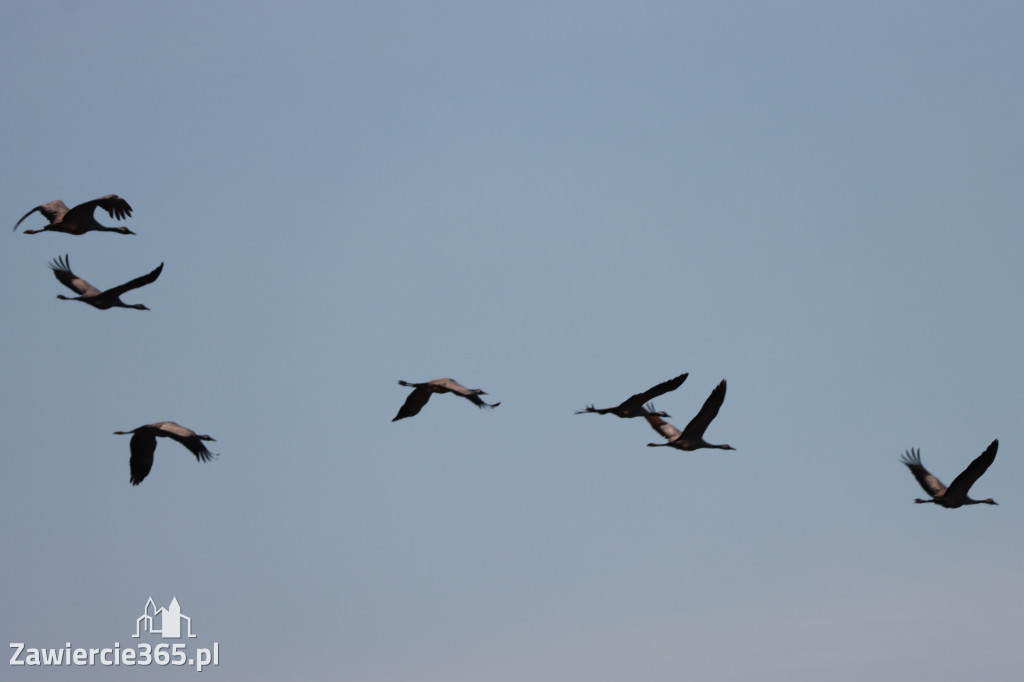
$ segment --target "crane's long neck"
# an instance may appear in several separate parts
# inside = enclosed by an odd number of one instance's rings
[[[89,231],[99,231],[114,232],[129,235],[134,235],[135,233],[126,227],[124,226],[109,227],[101,225],[97,223],[93,223],[92,225],[85,227],[82,231],[83,233]]]

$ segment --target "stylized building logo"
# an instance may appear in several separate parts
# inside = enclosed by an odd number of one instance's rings
[[[151,596],[146,603],[143,615],[137,619],[136,633],[132,637],[139,638],[142,630],[153,634],[161,634],[162,638],[181,638],[181,621],[186,621],[187,638],[193,638],[197,637],[191,632],[191,618],[182,614],[176,597],[172,598],[169,607],[157,609]]]

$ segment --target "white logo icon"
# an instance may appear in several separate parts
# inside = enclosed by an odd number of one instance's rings
[[[137,619],[136,633],[132,636],[139,639],[141,631],[146,631],[152,634],[161,634],[162,638],[181,638],[181,623],[183,619],[187,624],[187,638],[193,638],[197,637],[191,632],[191,618],[182,614],[176,597],[172,598],[169,607],[157,609],[151,596],[146,603],[143,615]],[[159,619],[159,628],[155,627]]]

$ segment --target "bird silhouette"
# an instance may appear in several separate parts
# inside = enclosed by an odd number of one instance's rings
[[[120,296],[128,291],[144,286],[153,282],[159,277],[163,267],[163,263],[148,274],[138,277],[126,283],[101,291],[73,273],[69,266],[68,256],[64,255],[63,259],[57,258],[50,265],[56,278],[67,287],[80,295],[76,297],[68,297],[58,294],[57,298],[63,300],[78,300],[102,310],[114,307],[132,308],[140,310],[150,310],[144,304],[125,304],[120,300]]]
[[[480,389],[469,389],[450,378],[439,378],[428,382],[420,383],[412,383],[401,380],[397,381],[400,385],[414,388],[392,421],[395,421],[418,414],[434,393],[453,393],[463,397],[479,407],[496,408],[500,403],[489,404],[483,401],[479,396],[488,394]]]
[[[153,463],[157,437],[170,437],[183,445],[200,461],[208,461],[217,455],[210,453],[202,441],[216,441],[208,435],[199,435],[190,429],[171,421],[165,421],[138,427],[129,431],[115,431],[114,435],[132,435],[130,442],[130,468],[132,485],[137,486],[144,480],[151,470]]]
[[[575,414],[593,413],[598,414],[613,414],[622,418],[629,418],[645,416],[651,414],[663,417],[671,417],[666,412],[652,412],[644,405],[654,398],[676,389],[688,378],[688,372],[674,378],[661,383],[641,393],[635,394],[618,405],[613,407],[597,409],[592,405],[588,405],[585,409],[575,412]]]
[[[49,224],[39,229],[31,230],[26,229],[23,234],[34,234],[47,231],[60,232],[75,235],[80,235],[90,231],[103,231],[134,235],[134,232],[123,226],[109,227],[99,224],[94,217],[94,210],[98,207],[104,209],[113,218],[120,220],[131,215],[132,209],[128,202],[116,195],[111,194],[80,204],[69,210],[62,200],[56,200],[37,206],[24,215],[14,226],[14,231],[31,214],[38,211],[49,220]]]
[[[924,490],[930,495],[932,499],[915,499],[914,503],[933,503],[946,508],[957,508],[962,506],[982,503],[996,505],[997,503],[991,498],[977,500],[969,498],[967,494],[973,485],[985,472],[994,461],[998,447],[998,438],[990,444],[986,450],[969,464],[967,468],[956,477],[948,488],[936,477],[927,471],[921,463],[919,450],[911,449],[905,452],[901,459]]]
[[[656,415],[652,414],[645,415],[645,418],[652,427],[669,442],[663,443],[648,443],[649,447],[668,446],[687,451],[691,451],[703,448],[734,450],[729,444],[711,444],[706,442],[703,437],[706,430],[717,415],[725,397],[726,389],[726,382],[724,378],[708,397],[698,413],[681,432],[672,425],[666,422]]]

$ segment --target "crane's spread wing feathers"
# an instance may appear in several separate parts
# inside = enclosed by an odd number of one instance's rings
[[[198,461],[210,461],[215,455],[208,450],[202,440],[195,436],[187,438],[171,435],[169,436],[185,447],[196,457]]]
[[[396,421],[400,419],[413,416],[419,413],[429,400],[432,392],[428,387],[420,386],[414,389],[408,396],[397,414],[392,421]]]
[[[661,383],[641,393],[635,394],[622,403],[619,407],[630,408],[640,408],[646,403],[653,399],[678,388],[688,378],[688,372]]]
[[[492,404],[487,403],[480,398],[478,394],[474,393],[467,394],[459,394],[461,395],[472,402],[472,403],[481,408],[487,407],[488,408],[493,408],[499,406],[500,402]]]
[[[971,487],[985,472],[994,461],[998,447],[998,439],[992,442],[984,452],[972,461],[970,465],[952,481],[948,489],[951,496],[966,496]]]
[[[945,485],[936,477],[929,472],[921,463],[920,456],[920,451],[912,448],[904,453],[900,461],[905,464],[926,493],[933,497],[938,497],[944,495],[947,489]]]
[[[701,439],[707,428],[717,415],[724,400],[726,392],[726,381],[724,378],[720,383],[711,393],[696,416],[688,423],[683,432],[688,439]]]
[[[172,438],[184,446],[200,461],[208,461],[214,457],[195,432],[172,421],[167,421],[148,425],[147,429],[152,429],[160,435]]]
[[[153,464],[156,444],[156,434],[148,428],[134,431],[130,443],[130,478],[132,485],[139,485],[150,472]]]
[[[88,297],[101,295],[100,291],[83,279],[75,275],[71,270],[69,266],[68,256],[66,255],[62,258],[59,257],[49,264],[57,279],[64,285],[79,295]]]
[[[644,417],[654,430],[665,438],[670,441],[674,440],[681,436],[681,432],[675,427],[662,419],[658,416],[653,414],[646,414]]]
[[[42,206],[37,206],[29,211],[18,220],[14,226],[13,231],[17,230],[19,225],[34,212],[42,210]]]
[[[33,209],[18,219],[14,224],[14,229],[11,231],[17,231],[17,226],[21,224],[23,220],[24,220],[37,211],[42,208],[42,206],[38,206]]]
[[[61,220],[69,211],[63,201],[59,200],[55,200],[35,207],[24,215],[14,226],[14,232],[22,222],[33,213],[38,211],[48,220],[49,225]]]
[[[148,274],[138,277],[130,281],[110,289],[105,292],[106,294],[118,297],[125,292],[144,286],[153,282],[158,278],[162,270],[164,264],[162,263]]]
[[[74,222],[83,218],[87,220],[91,218],[96,207],[102,208],[113,218],[121,220],[131,215],[132,210],[127,201],[116,195],[111,194],[77,205],[68,212],[68,220]]]

